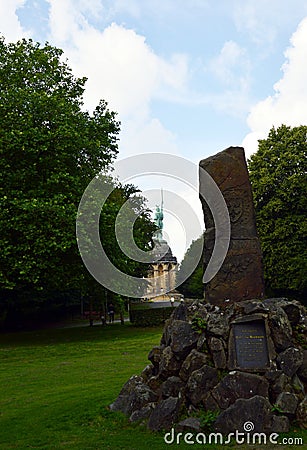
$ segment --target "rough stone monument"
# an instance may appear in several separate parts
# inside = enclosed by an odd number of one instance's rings
[[[231,237],[229,250],[221,270],[205,287],[205,299],[190,301],[180,304],[166,322],[160,344],[150,351],[148,357],[150,363],[139,376],[133,376],[126,382],[110,409],[125,413],[131,422],[145,422],[151,431],[170,430],[174,433],[198,433],[202,444],[206,444],[206,434],[208,430],[199,418],[207,411],[213,419],[210,431],[225,435],[236,432],[245,433],[251,432],[250,443],[260,444],[258,436],[289,431],[290,422],[296,421],[296,426],[307,428],[307,317],[306,308],[295,300],[263,298],[263,278],[260,245],[257,237],[251,190],[243,150],[239,147],[232,147],[204,161],[199,164],[211,174],[224,196],[229,210],[231,225]],[[207,204],[203,203],[206,226],[206,264],[208,264],[214,244],[215,234],[213,217]]]
[[[227,255],[221,268],[215,277],[205,285],[205,299],[209,302],[220,306],[226,301],[232,302],[258,298],[262,298],[264,294],[264,289],[261,248],[257,235],[252,193],[243,147],[230,147],[225,150],[200,162],[200,167],[206,171],[214,180],[223,195],[229,212],[231,227],[230,243]],[[212,254],[215,238],[215,225],[212,213],[204,199],[205,195],[200,197],[203,208],[206,229],[204,239],[205,269],[208,264]],[[200,193],[203,188],[200,182]]]
[[[237,430],[244,433],[246,423],[252,423],[253,431],[257,433],[279,433],[289,431],[290,424],[294,419],[299,426],[307,428],[307,367],[306,332],[307,316],[305,308],[298,302],[281,299],[249,300],[226,305],[222,310],[218,307],[202,301],[187,302],[178,306],[171,317],[166,322],[160,344],[150,351],[148,357],[150,363],[139,376],[132,376],[121,389],[118,397],[110,407],[113,410],[122,411],[129,417],[131,422],[146,422],[149,429],[155,431],[169,430],[173,428],[178,432],[208,432],[201,423],[200,415],[210,410],[212,417],[216,417],[211,429],[226,435]]]

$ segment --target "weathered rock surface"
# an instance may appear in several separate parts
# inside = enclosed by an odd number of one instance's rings
[[[273,415],[271,424],[271,428],[268,431],[272,433],[285,433],[289,431],[290,425],[289,420],[287,416],[279,416]]]
[[[184,432],[190,431],[199,432],[201,429],[200,423],[201,423],[200,419],[191,417],[188,418],[183,420],[184,421],[179,422],[177,426],[176,427],[176,431],[179,432],[179,431]]]
[[[145,382],[149,380],[154,374],[154,367],[151,363],[144,368],[144,369],[141,374],[141,376]]]
[[[213,250],[215,239],[215,223],[212,212],[205,199],[209,195],[205,177],[202,177],[202,169],[208,173],[214,180],[222,193],[226,202],[229,213],[231,226],[231,237],[228,252],[221,268],[214,278],[205,285],[205,298],[212,304],[222,304],[227,300],[234,302],[243,300],[263,297],[264,287],[262,265],[262,256],[259,241],[257,236],[251,187],[243,147],[231,147],[219,153],[200,162],[200,198],[202,203],[206,228],[205,237],[205,270],[207,267]],[[215,210],[215,216],[222,214],[219,210]]]
[[[157,374],[159,370],[159,366],[161,358],[162,353],[164,348],[164,346],[156,346],[152,348],[148,355],[148,359],[152,364],[154,368],[154,372],[153,375],[155,375]]]
[[[186,390],[185,394],[188,400],[194,405],[198,405],[206,396],[213,387],[217,384],[218,380],[218,373],[216,369],[210,366],[204,365],[199,369],[194,371],[189,378],[186,386]]]
[[[284,310],[280,307],[274,305],[273,303],[273,308],[274,314],[271,315],[269,323],[270,328],[272,337],[277,351],[282,351],[292,346],[293,344],[292,333],[292,329],[287,315]],[[266,303],[266,301],[263,302]]]
[[[208,319],[207,326],[207,331],[209,335],[220,337],[227,339],[229,331],[229,322],[227,318],[224,314],[223,311],[214,311],[214,312],[210,314]]]
[[[281,433],[288,431],[291,422],[295,420],[302,427],[306,427],[307,402],[305,395],[307,391],[306,374],[306,351],[302,351],[303,333],[296,330],[303,330],[307,321],[306,311],[296,301],[291,309],[291,302],[285,299],[268,299],[263,301],[251,300],[239,302],[222,308],[199,301],[193,301],[180,305],[180,317],[186,320],[179,319],[175,308],[173,317],[167,319],[160,345],[153,348],[148,357],[151,362],[143,371],[141,376],[132,376],[123,387],[119,395],[110,408],[124,413],[134,422],[148,421],[148,428],[157,431],[170,428],[186,415],[194,416],[181,421],[181,430],[202,430],[198,416],[203,410],[217,412],[218,416],[216,423],[217,429],[226,434],[235,430],[241,430],[245,422],[254,422],[256,431]],[[228,368],[229,352],[237,349],[230,344],[232,324],[250,322],[260,318],[268,324],[266,335],[270,365],[252,372],[247,369],[237,369],[233,372]],[[250,336],[243,336],[248,346],[242,351],[249,351]],[[260,349],[256,345],[254,349],[256,358]],[[301,312],[299,322],[296,324],[298,317],[297,311]],[[289,335],[277,328],[283,327]],[[291,323],[296,323],[294,333]],[[202,328],[197,329],[198,322]],[[270,326],[275,323],[276,328]]]
[[[162,353],[159,365],[159,373],[160,377],[165,379],[166,378],[170,375],[178,375],[181,365],[181,361],[177,359],[176,358],[170,346],[167,346],[162,352]]]
[[[223,340],[215,337],[211,337],[208,344],[211,352],[214,364],[215,367],[219,369],[225,369],[226,367],[227,362],[226,355],[224,347]]]
[[[192,372],[200,368],[209,362],[209,356],[194,349],[193,349],[183,362],[179,375],[182,380],[187,381]]]
[[[300,322],[302,315],[304,315],[304,306],[300,303],[294,300],[292,301],[287,300],[289,299],[283,298],[275,298],[271,299],[266,299],[264,302],[265,305],[270,305],[271,309],[274,305],[277,307],[281,307],[285,312],[292,327],[296,325]]]
[[[299,424],[302,428],[307,429],[307,397],[305,397],[303,401],[298,405],[297,412],[296,416]]]
[[[307,381],[307,350],[304,350],[303,355],[303,361],[301,366],[299,367],[298,372],[299,377],[303,379],[305,381]]]
[[[212,391],[212,395],[221,409],[226,409],[238,399],[241,398],[247,399],[255,396],[256,395],[268,398],[269,396],[268,390],[269,384],[265,378],[257,375],[235,371],[226,375],[223,379]]]
[[[237,430],[241,432],[247,431],[244,428],[244,424],[252,422],[254,428],[251,430],[257,432],[266,432],[270,429],[273,416],[272,410],[272,406],[266,398],[259,396],[255,396],[249,399],[239,399],[225,411],[220,414],[215,423],[215,429],[220,432],[227,434]]]
[[[199,336],[193,329],[191,324],[187,322],[179,320],[174,320],[171,330],[171,340],[170,345],[173,352],[177,357],[181,358],[185,358],[189,353],[192,349],[196,347]]]
[[[302,366],[303,362],[303,351],[300,349],[293,347],[291,347],[286,350],[278,355],[277,360],[277,362],[280,368],[284,373],[290,377],[294,375],[298,369]]]
[[[143,408],[144,406],[157,400],[157,395],[146,385],[141,377],[137,376],[132,376],[128,381],[123,387],[118,397],[112,405],[110,405],[110,409],[116,411],[120,411],[129,416],[135,411]]]
[[[156,405],[155,403],[149,403],[149,404],[143,407],[139,410],[134,411],[129,418],[130,422],[137,422],[147,420],[150,416],[152,412]]]
[[[177,420],[181,403],[179,398],[171,397],[161,401],[152,412],[148,422],[148,428],[152,431],[169,430],[171,427]]]
[[[155,392],[159,393],[160,389],[161,386],[164,380],[158,375],[156,375],[149,378],[146,384],[150,387],[150,389],[154,391]]]
[[[181,378],[174,376],[170,376],[161,386],[161,393],[163,398],[172,397],[178,397],[181,390],[185,385],[184,380],[183,382]]]
[[[297,396],[293,394],[288,392],[283,392],[278,395],[275,405],[275,406],[279,408],[283,413],[288,414],[294,415],[296,411],[298,405],[298,401]]]
[[[279,373],[279,376],[275,379],[274,379],[272,384],[271,385],[271,397],[273,401],[276,401],[276,398],[283,392],[290,392],[292,391],[291,382],[291,378],[286,375],[281,371],[275,371]]]

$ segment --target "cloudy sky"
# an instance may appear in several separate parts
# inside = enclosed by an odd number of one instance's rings
[[[70,65],[77,76],[87,76],[85,103],[87,109],[92,110],[101,97],[108,102],[110,109],[117,111],[121,123],[120,158],[150,152],[164,152],[184,157],[196,163],[201,159],[232,145],[244,145],[248,157],[257,147],[257,139],[265,138],[270,128],[283,123],[290,125],[306,124],[307,84],[307,2],[302,0],[77,0],[0,0],[0,31],[9,42],[24,37],[30,37],[42,43],[46,41],[63,49]]]

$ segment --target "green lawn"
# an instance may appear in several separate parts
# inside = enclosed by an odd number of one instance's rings
[[[154,434],[135,424],[130,424],[125,416],[108,410],[108,406],[117,396],[123,384],[132,374],[139,374],[148,362],[147,355],[152,346],[158,344],[162,333],[162,328],[141,329],[126,325],[115,324],[107,327],[97,326],[42,330],[31,332],[0,334],[0,449],[6,450],[13,449],[86,449],[108,450],[127,449],[132,450],[178,448],[206,448],[198,445],[168,445],[164,443],[163,434]],[[288,446],[293,449],[302,447]],[[229,448],[225,446],[217,448]]]

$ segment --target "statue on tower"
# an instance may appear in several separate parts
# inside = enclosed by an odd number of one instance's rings
[[[146,293],[147,297],[152,298],[154,302],[171,302],[172,306],[174,301],[179,301],[182,296],[175,289],[178,267],[177,258],[173,256],[172,251],[167,241],[163,237],[163,230],[164,226],[163,222],[164,216],[163,203],[163,191],[161,188],[161,201],[160,205],[156,205],[154,216],[154,222],[157,228],[153,235],[154,247],[152,254],[153,258],[149,270],[148,278],[150,278],[150,282]]]
[[[158,229],[155,233],[155,237],[159,238],[157,239],[162,239],[163,221],[163,208],[158,206],[156,206],[155,218],[154,219],[155,223],[158,228]]]
[[[164,216],[163,211],[163,192],[161,188],[161,204],[160,208],[157,204],[156,209],[154,220],[155,223],[158,228],[154,235],[154,239],[161,241],[163,240],[162,232],[163,228],[163,220]]]

